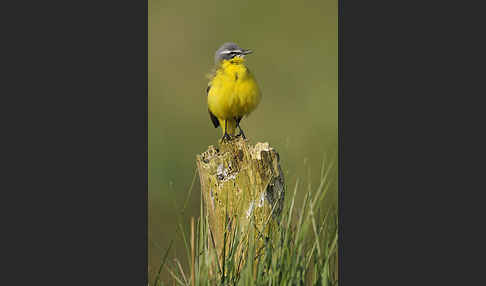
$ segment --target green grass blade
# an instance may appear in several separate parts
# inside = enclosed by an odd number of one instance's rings
[[[168,248],[167,249],[164,255],[160,265],[156,276],[154,282],[154,286],[157,286],[160,281],[160,274],[167,260],[168,256],[169,253],[172,246],[174,240],[171,240],[171,241]]]

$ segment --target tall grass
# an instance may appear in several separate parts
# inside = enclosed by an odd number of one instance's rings
[[[337,205],[334,201],[329,208],[323,209],[323,203],[328,197],[329,189],[328,176],[330,168],[321,171],[321,179],[320,184],[313,194],[311,190],[307,191],[301,206],[296,206],[295,198],[300,186],[298,180],[289,198],[287,190],[284,208],[280,216],[278,224],[268,224],[269,229],[265,232],[259,232],[251,223],[244,227],[235,226],[228,229],[224,234],[224,246],[220,254],[216,249],[207,216],[203,211],[203,199],[201,195],[201,211],[198,219],[191,218],[190,228],[191,238],[186,237],[183,230],[181,236],[186,246],[186,258],[190,269],[183,269],[179,259],[175,259],[172,263],[168,262],[169,247],[160,266],[157,276],[151,285],[155,286],[164,285],[338,285],[338,259],[337,255],[338,241],[338,226]],[[164,282],[160,280],[160,272],[165,269],[173,280]],[[181,223],[180,228],[184,228]]]

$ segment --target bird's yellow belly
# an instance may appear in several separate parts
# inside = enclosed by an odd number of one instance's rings
[[[219,119],[228,120],[242,117],[250,113],[256,108],[260,101],[260,92],[257,84],[252,75],[242,71],[230,71],[223,73],[217,74],[211,83],[211,88],[208,95],[208,106],[211,112]]]

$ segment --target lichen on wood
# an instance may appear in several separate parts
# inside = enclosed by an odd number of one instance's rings
[[[214,238],[216,248],[220,255],[222,246],[225,227],[230,228],[236,224],[242,229],[255,228],[255,232],[263,236],[272,225],[278,224],[280,215],[283,207],[284,191],[285,187],[284,176],[280,166],[278,153],[266,143],[257,143],[253,146],[249,144],[247,139],[236,138],[228,142],[221,142],[218,149],[212,145],[208,147],[208,150],[197,156],[196,160],[201,186],[201,190],[204,200],[205,210],[208,216],[209,226]]]

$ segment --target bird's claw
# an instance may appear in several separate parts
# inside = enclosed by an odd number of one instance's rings
[[[237,137],[243,137],[241,138],[246,139],[246,137],[242,130],[240,128],[240,131],[238,135],[237,133]]]
[[[221,140],[224,141],[230,141],[231,140],[231,136],[229,134],[225,133],[222,138]]]

